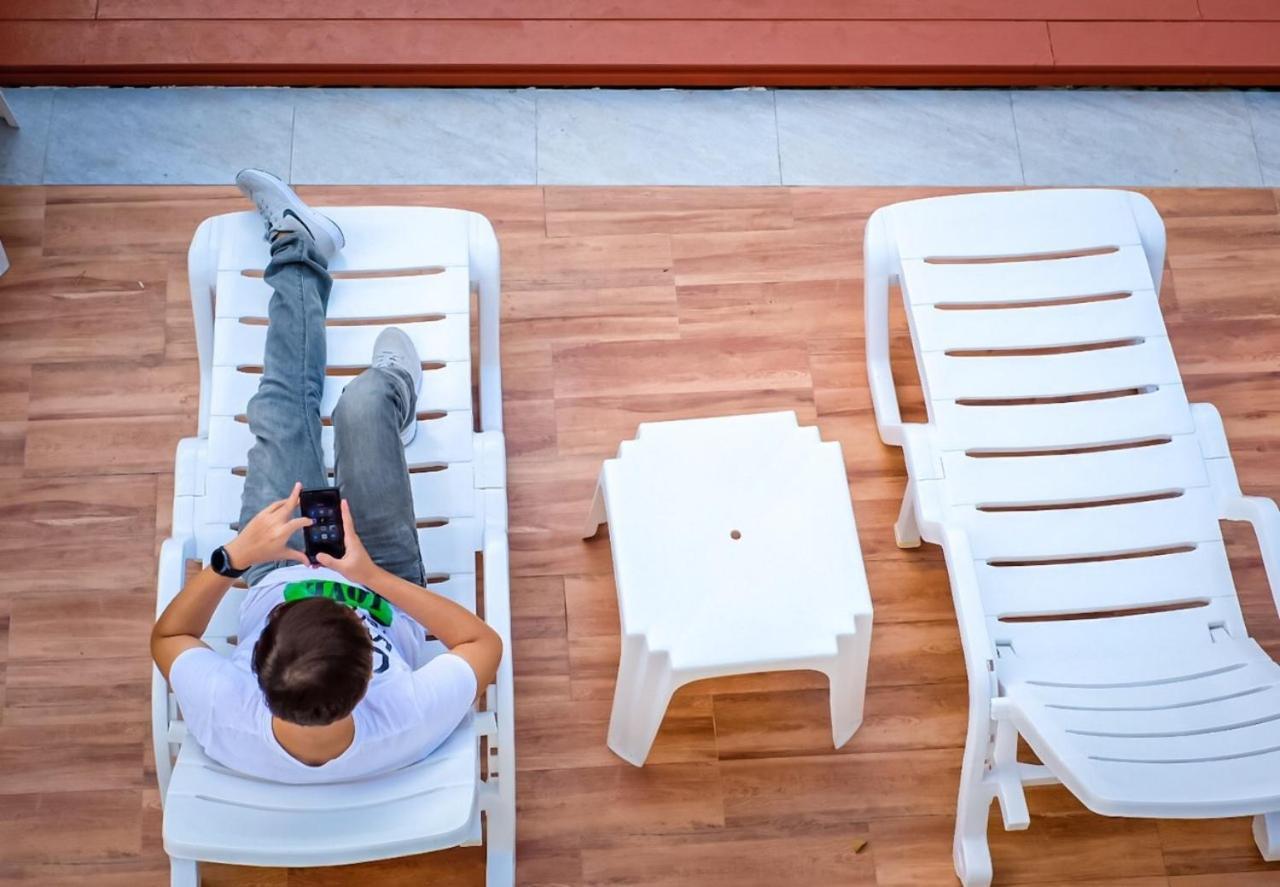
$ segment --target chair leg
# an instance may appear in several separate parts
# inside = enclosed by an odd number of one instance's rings
[[[914,505],[914,482],[908,481],[897,521],[894,526],[895,540],[898,548],[914,548],[921,546],[921,538]]]
[[[607,518],[604,500],[602,483],[598,482],[596,486],[588,517],[583,532],[582,539],[590,539],[596,535],[601,525],[606,522]]]
[[[515,834],[514,811],[503,809],[490,809],[486,815],[486,887],[513,887],[515,878]]]
[[[992,751],[993,764],[989,778],[994,780],[996,785],[996,798],[999,803],[1005,830],[1026,830],[1029,826],[1029,812],[1016,758],[1018,734],[1012,722],[1006,719],[997,721],[995,739]]]
[[[665,654],[650,654],[641,638],[624,638],[608,733],[608,747],[617,755],[637,767],[643,765],[661,725],[667,707],[675,688]]]
[[[198,887],[200,880],[197,860],[170,857],[171,871],[171,887]]]
[[[830,710],[834,747],[839,748],[846,744],[860,726],[863,720],[867,674],[871,635],[871,619],[858,621],[856,634],[838,637],[838,654],[826,672],[829,682]]]
[[[1264,860],[1271,862],[1280,862],[1280,811],[1256,815],[1253,820],[1253,833],[1255,841]]]
[[[962,776],[960,803],[958,807],[953,849],[955,871],[963,887],[989,887],[992,881],[993,869],[987,835],[988,812],[993,797],[981,786],[968,786],[964,784],[967,780]]]
[[[984,782],[987,762],[992,750],[991,724],[986,706],[980,711],[971,710],[961,773],[953,847],[953,858],[956,873],[964,887],[990,887],[993,871],[987,835],[989,810],[995,794]]]

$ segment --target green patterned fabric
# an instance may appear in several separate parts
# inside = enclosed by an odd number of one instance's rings
[[[364,611],[375,621],[384,626],[391,626],[393,618],[393,611],[390,603],[376,593],[364,588],[330,580],[310,579],[289,583],[285,587],[283,595],[285,601],[293,601],[313,597],[324,597],[352,608]]]

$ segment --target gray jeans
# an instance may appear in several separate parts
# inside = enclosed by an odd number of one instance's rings
[[[287,496],[297,480],[307,489],[330,486],[322,452],[320,403],[324,386],[326,362],[325,316],[332,283],[325,260],[307,234],[287,234],[273,240],[265,280],[275,290],[269,302],[269,319],[262,380],[246,411],[255,442],[250,450],[240,518],[241,527],[271,502]],[[375,564],[419,586],[425,581],[417,535],[409,476],[399,429],[415,414],[416,400],[412,380],[404,370],[369,367],[347,385],[334,412],[336,484],[349,502],[358,533]],[[294,562],[284,561],[253,565],[244,578],[251,586],[276,567]],[[290,540],[290,548],[304,550],[300,532]]]

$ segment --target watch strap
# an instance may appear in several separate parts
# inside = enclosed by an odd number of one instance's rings
[[[248,567],[238,569],[234,568],[229,554],[224,546],[219,546],[212,554],[210,558],[210,565],[216,573],[227,578],[238,578],[248,571]]]

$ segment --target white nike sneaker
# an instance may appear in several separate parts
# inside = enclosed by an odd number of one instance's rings
[[[339,226],[329,218],[311,208],[281,178],[262,170],[247,168],[238,173],[235,180],[238,187],[256,206],[266,225],[268,241],[275,232],[306,231],[328,262],[345,246],[345,238]]]
[[[401,369],[409,373],[414,386],[415,404],[422,385],[423,373],[419,356],[409,335],[399,328],[389,327],[381,332],[375,340],[372,366],[377,367]],[[401,429],[401,439],[405,446],[409,445],[417,434],[416,410],[411,415],[407,425]]]

